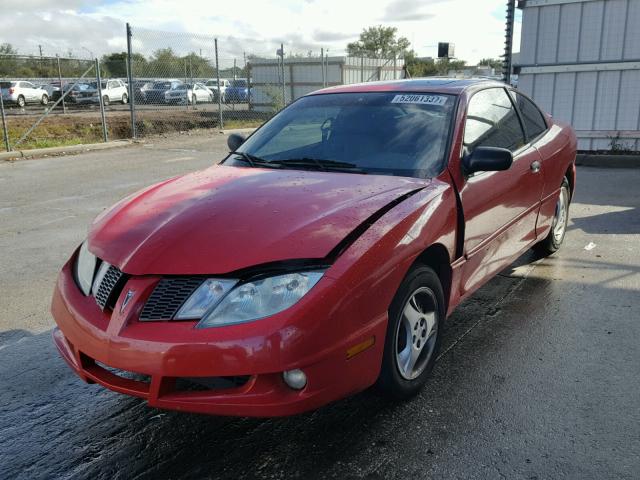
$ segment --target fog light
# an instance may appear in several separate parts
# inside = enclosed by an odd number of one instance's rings
[[[301,390],[306,386],[307,380],[305,373],[299,369],[292,370],[283,372],[283,378],[286,384],[291,388],[297,390]]]

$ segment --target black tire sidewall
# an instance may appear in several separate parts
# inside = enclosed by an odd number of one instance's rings
[[[385,341],[385,346],[381,370],[377,385],[386,393],[396,398],[408,398],[414,395],[420,390],[427,380],[436,360],[441,342],[445,313],[444,293],[439,278],[432,268],[422,265],[416,265],[410,270],[401,284],[389,308],[389,319]],[[438,310],[438,329],[436,335],[436,342],[434,350],[430,359],[422,373],[416,378],[412,380],[406,380],[399,373],[395,352],[396,346],[396,335],[398,324],[401,320],[402,310],[411,295],[420,287],[427,287],[432,290],[436,298]]]
[[[20,95],[17,100],[17,103],[19,107],[24,107],[26,104],[25,98],[21,95]]]

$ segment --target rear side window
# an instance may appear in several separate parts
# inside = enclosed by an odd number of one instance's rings
[[[524,134],[515,109],[505,90],[501,88],[493,88],[478,92],[471,98],[468,108],[465,126],[464,140],[465,154],[469,153],[477,147],[482,146],[505,148],[514,151],[521,147],[525,144]]]
[[[514,91],[517,106],[522,116],[523,122],[527,133],[528,139],[532,139],[538,136],[546,130],[547,126],[543,115],[535,104],[526,97]]]

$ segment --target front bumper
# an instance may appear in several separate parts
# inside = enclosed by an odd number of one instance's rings
[[[248,416],[280,416],[294,414],[313,409],[366,388],[375,382],[380,368],[386,323],[386,314],[367,323],[367,327],[344,336],[335,326],[340,324],[340,318],[332,318],[333,328],[327,320],[330,308],[335,313],[331,300],[333,279],[326,279],[317,304],[310,305],[304,299],[286,312],[261,320],[240,325],[196,330],[194,322],[138,322],[137,316],[159,277],[131,277],[122,292],[133,290],[139,293],[138,298],[122,309],[122,294],[111,313],[99,310],[93,297],[86,297],[77,289],[69,263],[61,271],[53,296],[52,312],[58,326],[53,333],[53,339],[62,356],[73,370],[86,382],[100,384],[112,390],[145,399],[153,407],[219,415]],[[177,387],[184,378],[244,377],[245,381],[237,386],[223,389],[183,390]],[[307,387],[298,391],[290,389],[282,380],[282,371],[300,368],[307,374]],[[377,338],[373,346],[352,358],[346,354],[349,348],[372,336]],[[143,379],[123,378],[104,366],[145,376]],[[298,306],[307,314],[301,316]],[[326,312],[319,305],[327,305]]]

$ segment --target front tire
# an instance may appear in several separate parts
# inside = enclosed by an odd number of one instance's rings
[[[569,210],[571,195],[569,182],[565,176],[562,182],[554,216],[551,228],[546,238],[532,247],[536,252],[543,256],[547,256],[552,254],[558,250],[561,246],[565,236],[569,218]]]
[[[444,293],[438,276],[430,267],[419,265],[411,269],[400,286],[391,304],[389,311],[389,323],[387,329],[381,372],[376,385],[386,395],[396,399],[407,399],[417,394],[426,382],[435,363],[441,340],[441,334],[445,317]]]
[[[123,94],[122,96],[122,100],[121,100],[123,105],[126,105],[128,102],[128,98],[127,94]]]
[[[104,97],[103,95],[103,106],[109,106],[110,103],[109,98],[109,97],[105,95]]]
[[[48,105],[49,101],[49,98],[47,94],[43,94],[41,100],[41,104],[45,106]]]
[[[197,98],[195,94],[193,95],[192,96],[191,103],[194,107],[197,103]]]

